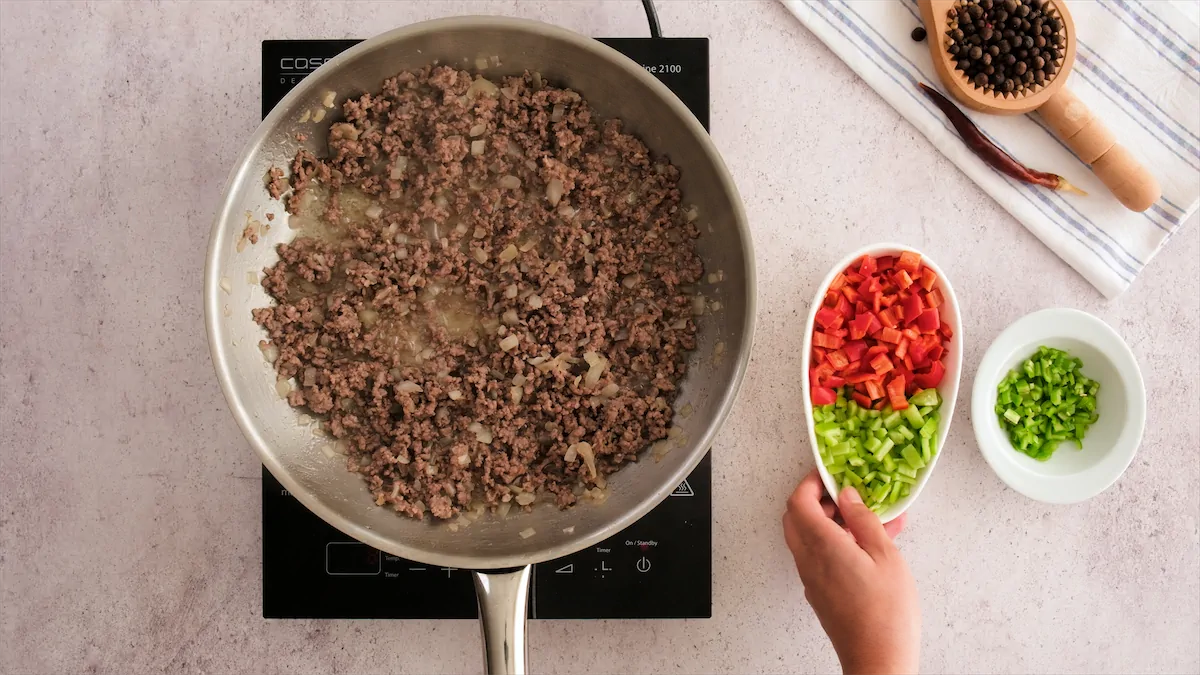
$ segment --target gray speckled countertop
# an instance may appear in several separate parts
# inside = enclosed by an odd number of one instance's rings
[[[259,119],[260,39],[367,36],[387,27],[447,14],[490,13],[546,18],[589,35],[646,35],[644,17],[635,1],[446,3],[0,3],[0,184],[0,327],[0,672],[464,672],[481,668],[474,622],[264,621],[260,615],[260,467],[228,412],[209,363],[200,304],[201,271],[210,221],[228,170]],[[1090,502],[1064,508],[1033,503],[1004,487],[975,449],[966,400],[960,401],[943,462],[914,510],[901,544],[919,583],[924,621],[922,664],[926,672],[1200,672],[1200,265],[1200,228],[1193,222],[1175,236],[1125,295],[1109,303],[986,196],[776,3],[764,2],[659,3],[666,33],[712,37],[712,133],[740,187],[751,220],[761,278],[758,340],[748,377],[714,454],[714,617],[697,621],[533,622],[531,662],[539,672],[830,672],[835,657],[803,596],[778,529],[783,499],[811,462],[799,406],[801,325],[816,282],[851,247],[882,239],[909,242],[934,256],[952,277],[968,318],[965,386],[988,343],[1010,321],[1041,306],[1073,306],[1100,315],[1127,339],[1141,362],[1149,398],[1149,421],[1139,454],[1120,483]]]

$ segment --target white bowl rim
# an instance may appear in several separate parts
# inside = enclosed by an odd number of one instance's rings
[[[946,304],[954,309],[952,327],[954,334],[950,341],[950,349],[957,357],[948,361],[946,376],[937,389],[943,400],[939,409],[940,419],[937,440],[937,453],[919,476],[909,495],[902,499],[881,515],[881,522],[887,523],[905,513],[921,494],[940,459],[945,453],[947,440],[959,391],[964,356],[963,345],[962,312],[951,282],[940,267],[920,250],[912,246],[891,242],[881,242],[865,246],[850,253],[833,266],[819,285],[812,301],[805,329],[802,363],[802,398],[811,452],[827,492],[836,499],[839,486],[824,466],[818,451],[813,419],[809,375],[811,360],[812,338],[816,313],[820,308],[825,291],[836,276],[864,255],[880,256],[909,251],[921,256],[923,264],[929,267],[937,274]]]
[[[1118,480],[1133,460],[1141,441],[1146,420],[1146,394],[1141,372],[1133,352],[1117,332],[1101,319],[1081,310],[1070,308],[1049,308],[1036,311],[1019,318],[1002,331],[988,348],[976,372],[972,393],[972,424],[981,454],[1000,479],[1017,492],[1033,500],[1056,504],[1070,504],[1086,500],[1102,492]],[[1003,376],[1002,365],[1015,351],[1037,349],[1034,343],[1063,338],[1076,340],[1089,345],[1107,356],[1122,381],[1128,417],[1125,425],[1109,452],[1111,459],[1082,472],[1061,476],[1049,476],[1024,470],[1019,463],[1002,453],[1016,453],[1004,433],[996,434],[990,425],[1000,425],[994,410],[997,383]]]

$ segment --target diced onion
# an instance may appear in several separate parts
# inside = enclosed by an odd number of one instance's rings
[[[473,138],[480,136],[486,131],[486,125],[482,123],[479,123],[472,126],[469,131],[469,136]]]
[[[502,322],[508,325],[514,325],[518,323],[519,319],[518,315],[515,309],[509,309],[504,312],[501,317]]]
[[[533,294],[528,299],[528,304],[530,308],[535,309],[540,309],[543,305],[543,301],[540,295]]]
[[[502,502],[497,506],[496,513],[502,518],[506,517],[510,510],[512,505],[511,502]]]
[[[232,284],[231,280],[227,277],[222,276],[219,281],[219,285],[222,290],[227,294],[231,294],[232,290]]]
[[[574,533],[575,529],[575,526],[569,526],[565,528],[563,528],[562,532],[569,535]]]
[[[515,245],[509,244],[499,255],[499,259],[501,263],[506,263],[515,259],[519,253]]]
[[[516,386],[523,386],[527,381],[527,377],[522,374],[516,374],[512,379],[512,384]]]
[[[278,359],[279,355],[278,347],[272,344],[263,341],[259,343],[260,350],[263,354],[265,360],[269,363],[273,363]]]
[[[415,393],[423,391],[422,386],[411,380],[406,380],[399,383],[396,387],[396,391],[402,393]]]
[[[692,301],[692,314],[696,316],[703,315],[705,310],[705,299],[703,295],[696,295]]]
[[[484,77],[478,77],[469,87],[465,94],[468,99],[472,99],[480,95],[495,97],[500,89],[492,82]]]
[[[373,220],[379,218],[383,212],[382,206],[378,204],[372,204],[364,210],[364,215],[368,218]]]
[[[710,307],[712,312],[719,312],[723,307],[722,303],[718,301],[714,301]]]
[[[317,375],[317,371],[315,367],[307,367],[304,372],[303,381],[305,387],[313,387],[316,383]]]
[[[637,287],[642,279],[639,274],[631,274],[624,277],[621,281],[622,286],[628,289],[632,289]]]
[[[476,140],[472,141],[470,150],[472,155],[479,156],[483,154],[486,146],[486,142],[482,140]]]
[[[334,107],[336,94],[335,92],[330,90],[325,92],[322,99],[322,105],[326,108],[332,109]]]
[[[687,222],[691,222],[695,221],[698,217],[699,213],[697,207],[691,206],[686,210],[685,215]]]
[[[517,297],[519,290],[518,286],[516,284],[512,284],[505,288],[504,294],[505,298],[509,299],[513,299]]]
[[[398,156],[394,162],[389,174],[389,178],[396,180],[400,179],[403,175],[407,167],[408,159],[406,156]]]
[[[465,453],[456,457],[456,462],[461,466],[467,466],[470,462],[470,458],[469,454]]]
[[[578,458],[578,453],[576,448],[574,445],[570,445],[564,454],[564,460],[569,463],[574,461]]]
[[[565,110],[564,106],[561,104],[557,104],[553,106],[551,116],[551,121],[556,122],[560,121],[563,118]]]
[[[452,390],[448,392],[448,398],[453,401],[460,400],[463,396],[460,390]]]
[[[519,342],[518,336],[514,335],[509,335],[501,340],[499,343],[499,347],[504,351],[510,351],[518,346]]]
[[[589,232],[585,231],[581,235],[581,242],[585,245],[590,246],[593,242],[592,236]]]
[[[488,259],[488,255],[487,252],[480,248],[472,248],[472,255],[475,260],[480,263],[486,263]]]
[[[515,190],[521,188],[521,181],[518,177],[511,175],[504,175],[499,179],[498,184],[502,188]]]
[[[519,532],[519,536],[523,539],[527,539],[535,535],[536,531],[533,527],[525,529]]]
[[[323,109],[315,109],[312,115],[312,121],[316,123],[322,122],[326,115],[326,110],[322,108]]]
[[[564,193],[564,186],[562,181],[556,178],[549,181],[546,188],[546,197],[552,207],[557,206]]]
[[[284,398],[286,399],[292,390],[291,383],[287,380],[276,380],[275,389],[280,398]]]
[[[523,395],[523,388],[518,386],[514,386],[510,388],[510,398],[513,404],[518,404],[521,402]]]
[[[594,480],[598,475],[596,470],[594,453],[590,444],[586,442],[580,442],[572,446],[583,460],[588,469],[590,475]]]
[[[515,500],[518,505],[522,506],[526,506],[533,503],[536,499],[536,495],[531,492],[522,492],[516,496]]]

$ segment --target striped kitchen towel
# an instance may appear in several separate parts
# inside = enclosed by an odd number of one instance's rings
[[[1123,292],[1158,250],[1200,205],[1200,26],[1170,2],[1122,0],[1070,0],[1070,8],[1080,39],[1068,86],[1114,131],[1118,140],[1140,158],[1161,183],[1164,197],[1143,214],[1126,210],[1036,115],[1006,117],[970,112],[971,117],[992,140],[1029,167],[1059,173],[1090,194],[1083,197],[1020,183],[990,168],[968,150],[942,113],[917,89],[918,81],[943,89],[925,42],[912,41],[910,31],[922,23],[916,0],[782,0],[788,9],[883,97],[1019,221],[1110,299]]]

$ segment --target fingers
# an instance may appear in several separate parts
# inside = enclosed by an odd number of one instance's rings
[[[812,522],[818,519],[826,519],[821,503],[823,488],[819,472],[814,468],[798,485],[788,500],[788,511],[803,522]]]
[[[907,514],[905,512],[888,523],[884,524],[884,529],[890,539],[895,539],[898,534],[903,531],[906,524]]]
[[[878,559],[889,554],[894,548],[889,536],[877,515],[865,505],[857,491],[852,487],[848,487],[841,492],[838,502],[838,508],[847,528],[861,547],[873,558]]]

